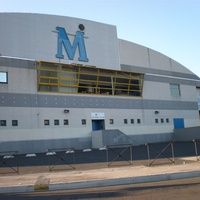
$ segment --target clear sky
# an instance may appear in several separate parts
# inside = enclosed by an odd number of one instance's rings
[[[200,77],[200,0],[0,0],[0,12],[25,12],[51,14],[73,17],[85,19],[104,23],[114,25],[117,27],[118,38],[123,39],[151,48],[164,54],[182,64]]]

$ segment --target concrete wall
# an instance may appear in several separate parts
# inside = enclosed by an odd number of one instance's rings
[[[175,141],[191,141],[196,139],[200,139],[200,126],[196,126],[198,127],[183,128],[185,129],[182,128],[178,129],[174,129],[174,135]]]
[[[10,141],[0,142],[0,151],[19,151],[20,154],[32,153],[36,153],[47,152],[48,149],[73,148],[79,149],[96,148],[100,148],[105,146],[106,145],[114,145],[131,144],[135,146],[137,146],[141,144],[159,142],[164,142],[173,141],[173,136],[175,136],[171,133],[163,134],[162,133],[158,135],[156,134],[139,135],[129,136],[124,135],[111,130],[106,131],[109,134],[104,134],[100,131],[95,132],[97,133],[95,137],[73,138],[64,139],[64,138],[60,139],[56,138],[55,139],[35,140],[26,140]]]
[[[71,63],[77,63],[85,65],[90,65],[97,66],[101,68],[120,69],[119,58],[118,43],[116,27],[111,25],[104,24],[82,19],[67,17],[51,15],[24,13],[0,13],[0,38],[1,50],[0,52],[2,56],[9,56],[48,61],[54,62]],[[84,33],[85,39],[84,37],[86,51],[89,62],[82,62],[78,60],[79,55],[77,49],[73,60],[69,60],[63,46],[63,51],[64,59],[56,59],[58,34],[56,31],[56,26],[64,28],[67,33],[72,45],[76,32],[80,30],[78,29],[79,24],[83,24],[85,28]]]
[[[132,144],[136,145],[138,143],[128,136],[121,131],[117,129],[110,129],[112,130],[108,130],[94,131],[92,133],[92,148],[99,148],[104,147],[108,145],[119,145],[128,144]]]
[[[14,141],[0,142],[0,150],[1,152],[12,151],[17,151],[20,153],[18,154],[34,153],[38,153],[47,152],[48,149],[53,149],[70,148],[83,149],[87,148],[91,148],[91,138],[70,138],[66,139],[56,139],[36,140],[22,140]]]
[[[174,141],[174,137],[173,133],[160,133],[158,137],[158,134],[147,134],[127,135],[123,133],[123,132],[118,129],[114,129],[110,130],[92,131],[92,148],[100,148],[104,147],[108,145],[117,145],[132,144],[133,146],[137,146],[142,144],[160,142]]]
[[[37,74],[35,62],[34,60],[27,60],[10,58],[0,57],[0,71],[3,71],[8,72],[8,84],[1,84],[0,93],[15,93],[36,94],[37,92]]]

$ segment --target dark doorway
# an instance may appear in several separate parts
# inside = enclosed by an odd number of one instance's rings
[[[103,130],[105,129],[105,124],[104,120],[92,120],[92,131]]]

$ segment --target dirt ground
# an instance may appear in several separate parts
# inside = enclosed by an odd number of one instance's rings
[[[0,168],[0,176],[11,175],[16,175],[17,172],[22,175],[23,174],[44,173],[42,172],[56,172],[63,171],[68,170],[66,171],[73,170],[87,170],[94,169],[111,168],[123,166],[127,166],[131,165],[136,166],[150,166],[151,167],[163,165],[176,165],[197,162],[196,157],[187,157],[183,158],[176,158],[174,164],[171,160],[167,159],[145,160],[133,161],[125,162],[127,161],[117,162],[105,162],[97,163],[79,164],[75,164],[71,165],[67,164],[63,165],[59,165],[59,163],[55,165],[53,165],[47,166],[49,165],[41,166],[29,166],[23,167],[19,166],[18,168],[16,167],[8,167],[10,166]]]

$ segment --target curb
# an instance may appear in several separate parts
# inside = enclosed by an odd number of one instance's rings
[[[61,190],[80,189],[88,188],[101,187],[118,185],[134,184],[141,183],[155,182],[160,181],[174,180],[178,179],[191,178],[200,177],[200,171],[194,171],[192,172],[183,172],[168,174],[153,175],[136,177],[123,178],[113,179],[101,180],[89,181],[72,183],[54,184],[50,184],[49,186],[49,190]]]
[[[35,185],[21,186],[17,186],[4,188],[0,188],[0,193],[21,193],[25,192],[44,191],[62,190],[79,189],[101,187],[119,185],[133,184],[144,183],[161,181],[174,180],[178,179],[191,178],[200,177],[200,171],[193,171],[191,172],[183,172],[164,174],[152,175],[136,177],[121,178],[115,179],[100,180],[90,181],[77,182],[69,183],[48,184],[45,188],[38,188],[38,190],[35,190]],[[36,184],[38,184],[37,181]]]
[[[34,185],[30,185],[26,186],[14,186],[3,188],[4,187],[0,188],[0,193],[20,193],[29,192],[33,192],[34,190]]]

